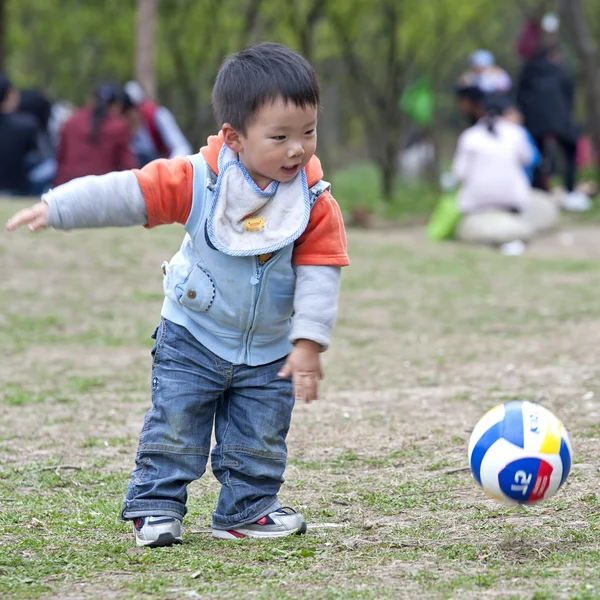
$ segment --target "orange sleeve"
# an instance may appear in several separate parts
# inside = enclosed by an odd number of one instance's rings
[[[173,159],[158,159],[148,164],[140,170],[133,170],[139,184],[145,200],[148,214],[148,223],[146,227],[151,228],[159,225],[175,223],[185,224],[191,211],[193,183],[193,167],[189,160],[184,157],[177,157]]]
[[[305,231],[296,241],[293,256],[293,265],[346,266],[350,263],[347,251],[346,235],[343,220],[339,206],[329,192],[325,191],[316,202],[311,212],[309,223]]]

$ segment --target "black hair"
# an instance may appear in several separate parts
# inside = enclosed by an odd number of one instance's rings
[[[320,95],[318,81],[313,68],[302,56],[282,45],[269,42],[264,42],[250,46],[226,59],[219,70],[212,92],[213,111],[219,128],[226,122],[243,134],[256,113],[262,106],[279,98],[300,107],[318,107]]]
[[[486,96],[484,102],[485,115],[482,119],[488,130],[493,136],[497,135],[495,127],[497,119],[500,116],[507,110],[515,105],[507,94],[494,93]]]
[[[13,86],[10,80],[7,76],[0,72],[0,103],[4,102]]]
[[[110,108],[113,104],[122,102],[122,92],[118,85],[109,83],[105,83],[98,86],[94,92],[94,98],[95,102],[92,117],[92,127],[91,140],[94,144],[98,142],[98,138],[100,126],[107,114]]]
[[[35,118],[41,131],[46,132],[48,128],[48,124],[51,114],[52,108],[52,104],[51,100],[38,90],[34,89],[22,89],[20,92],[20,100],[18,108],[19,112],[29,114]]]
[[[482,103],[485,97],[485,94],[481,88],[476,85],[467,84],[469,85],[458,85],[455,89],[455,93],[458,98],[464,98],[469,100],[474,103]]]
[[[121,105],[123,113],[126,113],[137,106],[137,105],[130,96],[125,89],[122,90]]]

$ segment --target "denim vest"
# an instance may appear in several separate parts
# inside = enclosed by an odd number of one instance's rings
[[[185,226],[186,233],[179,252],[167,263],[162,263],[165,298],[161,314],[165,318],[188,329],[197,340],[219,357],[234,364],[260,365],[270,363],[288,354],[292,347],[288,338],[291,329],[296,275],[292,264],[293,242],[270,255],[252,256],[232,256],[216,250],[208,240],[206,225],[211,210],[216,179],[200,153],[188,157],[193,166],[193,194],[191,211]],[[329,186],[328,182],[320,181],[309,189],[311,207]]]

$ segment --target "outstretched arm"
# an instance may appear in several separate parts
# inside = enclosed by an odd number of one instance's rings
[[[95,227],[144,225],[150,227],[172,223],[185,223],[191,209],[192,197],[191,179],[193,168],[189,160],[184,157],[171,160],[160,160],[152,162],[141,170],[115,172],[100,176],[90,176],[76,179],[55,188],[42,196],[42,201],[30,208],[20,211],[7,222],[6,229],[11,232],[20,226],[27,225],[32,232],[48,226],[58,229],[91,228]]]
[[[6,224],[7,231],[12,231],[21,226],[27,225],[30,231],[34,232],[49,227],[60,229],[90,228],[94,227],[143,225],[147,223],[148,218],[145,200],[134,172],[127,171],[98,176],[89,176],[73,180],[50,191],[42,196],[42,201],[15,214]]]

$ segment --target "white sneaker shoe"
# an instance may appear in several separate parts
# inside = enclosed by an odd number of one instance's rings
[[[157,547],[162,546],[168,546],[182,542],[182,531],[181,522],[176,518],[161,516],[148,516],[136,518],[133,522],[137,546]]]
[[[516,240],[509,242],[505,243],[500,246],[500,251],[503,255],[508,256],[518,256],[524,253],[526,249],[526,246],[524,242],[520,240]]]
[[[237,539],[249,537],[258,538],[275,538],[298,534],[304,534],[307,530],[307,526],[303,516],[290,507],[284,507],[272,512],[253,523],[227,530],[223,530],[212,528],[212,537],[220,539]]]
[[[564,210],[574,212],[584,212],[588,210],[592,207],[592,201],[586,194],[577,191],[573,191],[564,195],[561,201],[561,206]]]

